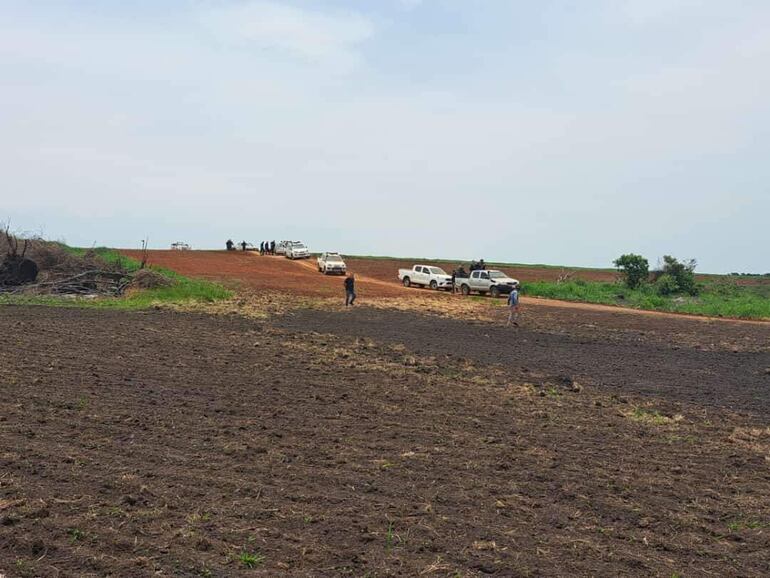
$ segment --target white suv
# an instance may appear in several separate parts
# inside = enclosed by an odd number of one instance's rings
[[[290,259],[305,259],[311,257],[308,249],[301,241],[296,241],[288,244],[286,248],[286,257]]]
[[[340,274],[344,275],[346,272],[346,265],[340,254],[335,252],[327,252],[320,255],[317,260],[318,268],[319,272],[326,274]]]

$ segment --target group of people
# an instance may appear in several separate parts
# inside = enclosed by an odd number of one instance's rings
[[[486,270],[486,265],[484,259],[479,260],[481,261],[475,262],[477,261],[472,261],[470,265],[470,271],[472,272],[478,270]]]
[[[228,251],[232,251],[236,250],[236,246],[234,242],[230,239],[229,238],[226,242],[226,247]],[[249,245],[245,240],[238,244],[244,252],[248,250]]]
[[[470,273],[466,271],[462,263],[458,268],[452,271],[452,292],[454,292],[456,287],[456,279],[461,278],[468,278]],[[477,270],[486,270],[486,264],[483,258],[479,261],[472,261],[469,268],[471,273]]]
[[[265,241],[260,243],[260,255],[275,255],[276,242],[274,241]],[[236,245],[231,239],[226,240],[226,247],[227,251],[232,251],[236,250]],[[245,240],[238,244],[244,252],[247,251],[250,245]]]

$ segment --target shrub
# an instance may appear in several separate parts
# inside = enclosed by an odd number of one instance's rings
[[[681,262],[677,259],[669,255],[663,257],[664,262],[660,274],[660,278],[666,275],[670,276],[673,280],[676,286],[673,293],[686,293],[690,295],[697,295],[698,289],[695,280],[694,272],[697,262],[693,259],[686,262]],[[670,281],[666,281],[666,285],[670,285]]]
[[[618,269],[626,285],[632,289],[636,288],[646,281],[649,275],[649,264],[648,260],[640,255],[632,254],[624,254],[613,262]]]
[[[658,277],[655,283],[656,292],[662,296],[666,296],[674,294],[678,292],[678,287],[677,282],[672,275],[664,273]]]

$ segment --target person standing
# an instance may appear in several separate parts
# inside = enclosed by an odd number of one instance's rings
[[[242,250],[243,251],[245,252],[247,249],[247,244],[244,239],[241,244]]]
[[[275,255],[275,250],[276,244],[275,240],[272,240],[271,244],[270,242],[270,253],[273,255]]]
[[[456,285],[457,271],[455,268],[452,272],[451,279],[451,294],[455,295],[456,291]]]
[[[345,306],[353,306],[354,302],[356,298],[355,287],[355,278],[353,273],[350,273],[346,278],[344,282],[345,292],[346,293]]]
[[[232,240],[230,239],[228,239],[226,243],[227,252],[233,250],[234,244]]]
[[[508,320],[506,326],[510,326],[512,322],[516,326],[518,326],[518,319],[520,314],[519,307],[519,285],[515,284],[508,297],[507,303],[509,310]]]
[[[260,255],[264,255],[264,242],[261,242],[260,245]]]

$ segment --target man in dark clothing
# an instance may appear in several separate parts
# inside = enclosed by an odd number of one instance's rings
[[[227,250],[229,251],[233,250],[234,244],[232,240],[230,239],[228,239],[226,243]]]
[[[275,255],[275,249],[276,243],[274,239],[270,244],[270,253],[274,255]]]
[[[241,245],[243,251],[245,252],[247,248],[247,244],[244,239],[240,245]]]
[[[260,255],[264,255],[264,242],[261,242],[260,245]]]
[[[355,281],[354,274],[350,273],[348,277],[345,279],[344,283],[346,295],[345,306],[353,306],[354,302],[356,298],[355,289]]]
[[[486,270],[486,265],[483,258],[482,258],[478,264],[478,269],[481,270]]]
[[[460,266],[457,272],[457,277],[460,278],[467,278],[468,274],[465,270],[463,265],[460,265]]]

